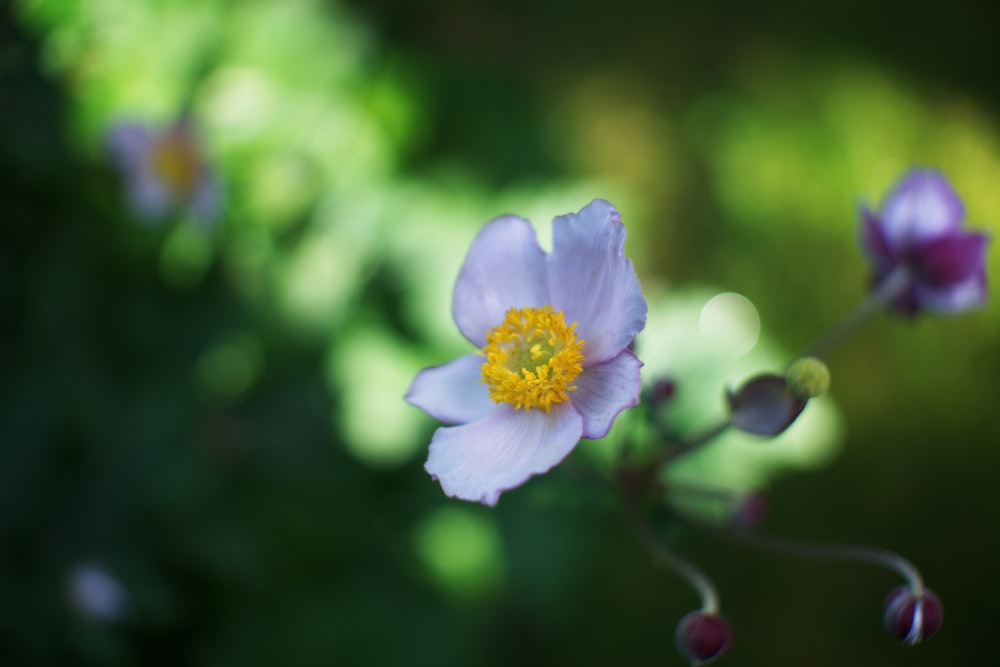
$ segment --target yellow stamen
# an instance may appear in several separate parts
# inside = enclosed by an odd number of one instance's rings
[[[197,149],[186,132],[179,129],[173,129],[157,140],[153,148],[151,158],[154,171],[177,198],[184,198],[192,194],[200,176],[202,168]]]
[[[487,342],[481,353],[487,358],[482,367],[482,382],[489,386],[490,396],[495,402],[512,404],[517,409],[542,408],[548,413],[553,405],[569,400],[568,392],[577,389],[571,383],[582,371],[584,340],[577,341],[575,331],[576,322],[566,326],[563,312],[556,312],[550,304],[540,307],[511,308],[507,311],[504,322],[486,333]]]

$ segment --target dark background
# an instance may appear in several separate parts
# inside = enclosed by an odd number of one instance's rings
[[[351,324],[364,321],[427,364],[444,362],[455,350],[415,324],[406,302],[418,289],[390,246],[357,276],[352,308],[318,335],[305,335],[280,317],[273,293],[248,291],[233,258],[251,196],[238,150],[223,155],[232,175],[231,204],[212,253],[195,277],[180,283],[164,278],[163,253],[173,228],[137,225],[120,205],[114,173],[84,136],[96,122],[85,59],[50,58],[58,14],[29,4],[3,7],[0,66],[0,665],[322,665],[683,664],[673,645],[673,627],[697,602],[683,582],[655,565],[632,535],[612,497],[581,490],[563,469],[507,494],[495,510],[461,505],[463,516],[499,539],[466,584],[447,584],[419,546],[428,518],[454,505],[422,471],[422,449],[383,466],[353,454],[339,420],[356,388],[328,370]],[[415,117],[380,182],[430,183],[441,200],[477,193],[489,214],[468,221],[470,231],[507,205],[489,203],[491,192],[576,180],[601,183],[637,205],[630,245],[642,280],[662,284],[713,283],[752,297],[771,340],[798,349],[862,297],[866,268],[854,244],[854,198],[876,199],[910,163],[942,168],[966,197],[973,226],[992,229],[999,221],[995,16],[977,3],[683,4],[446,1],[331,4],[329,22],[348,17],[368,35],[359,72],[393,69]],[[897,665],[984,664],[993,658],[992,623],[998,558],[995,430],[998,315],[991,304],[982,311],[948,319],[881,318],[829,358],[844,426],[843,448],[829,466],[774,479],[764,531],[803,539],[881,544],[913,559],[946,606],[941,634],[918,648],[902,648],[880,628],[880,604],[897,579],[873,566],[802,561],[762,554],[681,527],[670,534],[678,547],[712,573],[736,637],[724,664]],[[122,582],[130,601],[127,617],[109,623],[86,617],[67,602],[66,581],[74,567],[97,562]],[[207,352],[233,332],[250,332],[264,359],[247,387],[228,393],[198,379]],[[276,267],[307,239],[316,193],[270,234]],[[887,99],[916,120],[894,139],[892,120],[869,127],[858,121],[886,114]],[[758,209],[742,209],[742,181],[771,183]],[[210,73],[226,64],[226,41],[198,65]],[[747,146],[768,181],[745,169],[735,145]],[[434,425],[421,420],[414,442],[427,443]],[[310,88],[294,61],[282,75]],[[889,164],[863,164],[866,148]]]

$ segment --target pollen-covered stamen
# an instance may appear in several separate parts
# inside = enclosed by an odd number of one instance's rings
[[[562,312],[556,312],[551,305],[539,307],[513,308],[507,311],[504,322],[486,333],[487,343],[481,352],[487,359],[482,368],[482,381],[489,386],[490,396],[495,402],[512,404],[517,409],[543,408],[548,413],[552,405],[569,400],[568,392],[577,388],[570,383],[582,372],[583,355],[581,351],[585,341],[576,339],[575,322],[567,326]]]
[[[186,197],[192,193],[201,175],[202,164],[192,138],[186,131],[176,127],[157,139],[151,154],[152,166],[157,175],[176,197]]]

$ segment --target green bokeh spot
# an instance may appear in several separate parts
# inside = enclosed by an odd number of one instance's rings
[[[253,384],[259,376],[263,363],[263,348],[257,339],[249,334],[239,334],[228,339],[205,353],[197,363],[196,374],[199,385],[214,397],[226,399],[235,398],[245,393]]]
[[[504,567],[502,556],[500,536],[494,522],[474,510],[456,507],[447,507],[435,511],[418,526],[414,537],[416,553],[434,579],[443,589],[458,597],[467,599],[481,597],[497,589],[503,579]]]

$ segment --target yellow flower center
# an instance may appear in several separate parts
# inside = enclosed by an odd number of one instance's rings
[[[568,392],[577,389],[571,383],[582,371],[583,355],[581,351],[585,341],[576,339],[575,328],[576,322],[566,326],[563,312],[556,312],[550,304],[540,307],[513,308],[507,311],[504,322],[486,333],[487,343],[481,352],[487,360],[482,367],[482,382],[489,386],[490,396],[495,402],[512,404],[517,409],[542,408],[548,413],[553,405],[569,400]]]
[[[183,198],[191,195],[201,174],[201,165],[197,150],[189,136],[182,131],[172,130],[155,142],[151,158],[154,172],[172,192],[175,197]]]

